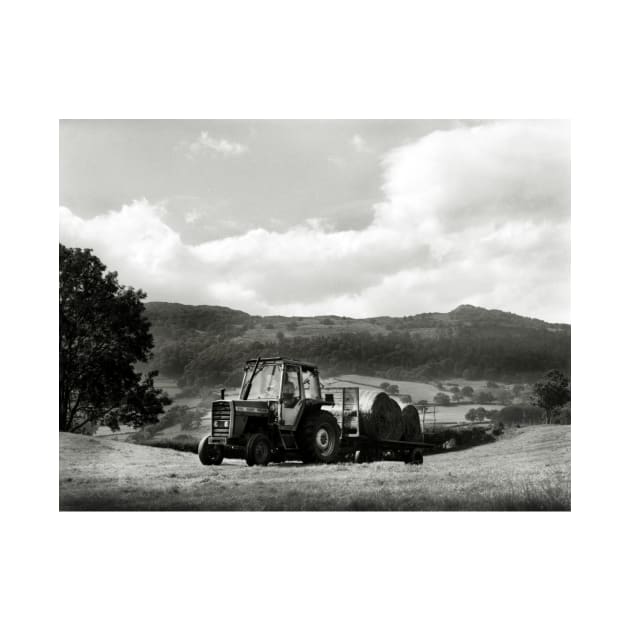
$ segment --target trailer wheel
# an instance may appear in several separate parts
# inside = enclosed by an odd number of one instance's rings
[[[199,442],[198,449],[198,455],[200,460],[203,465],[219,465],[222,463],[224,456],[223,448],[219,445],[213,445],[209,444],[206,436]]]
[[[321,463],[331,463],[338,460],[340,447],[340,433],[335,417],[327,411],[318,411],[320,412],[303,420],[298,433],[298,441],[302,454],[302,459],[304,463],[316,462]]]
[[[423,452],[421,448],[416,447],[410,451],[405,462],[412,465],[419,465],[423,464]]]
[[[247,443],[245,451],[246,455],[246,461],[249,466],[259,465],[260,466],[267,466],[267,465],[271,459],[271,452],[272,448],[271,443],[268,437],[261,433],[256,433],[250,437]]]

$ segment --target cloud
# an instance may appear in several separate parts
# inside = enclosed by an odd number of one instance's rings
[[[203,217],[203,213],[196,209],[193,209],[185,213],[184,217],[185,223],[189,224],[193,224]]]
[[[366,142],[363,137],[359,134],[354,134],[351,139],[351,143],[353,147],[357,152],[361,153],[365,152],[369,152],[370,150]]]
[[[193,157],[207,153],[217,153],[226,156],[237,156],[247,152],[250,149],[245,145],[224,139],[216,139],[210,136],[206,131],[202,131],[198,137],[193,142],[188,145],[188,156]]]
[[[374,220],[364,228],[333,231],[330,222],[313,218],[284,232],[259,228],[194,245],[185,243],[177,232],[165,225],[161,208],[143,199],[92,219],[82,220],[65,207],[60,210],[60,239],[69,246],[91,246],[109,267],[117,269],[123,282],[145,289],[151,299],[179,301],[195,304],[222,304],[257,314],[336,314],[354,316],[396,315],[449,310],[464,302],[559,321],[569,321],[570,201],[569,127],[562,122],[492,122],[475,127],[436,132],[393,150],[382,158],[383,202],[373,208]]]

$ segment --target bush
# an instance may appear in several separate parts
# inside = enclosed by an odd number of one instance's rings
[[[498,413],[497,418],[506,426],[526,426],[536,424],[543,424],[545,420],[544,410],[538,407],[531,405],[511,405],[501,409]]]
[[[188,429],[199,426],[204,411],[200,409],[192,409],[182,405],[175,405],[165,413],[157,424],[153,426],[149,432],[147,432],[147,437],[151,437],[161,431],[181,423],[182,429]]]

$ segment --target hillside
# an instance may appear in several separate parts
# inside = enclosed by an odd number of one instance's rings
[[[252,316],[244,312],[217,306],[190,306],[160,302],[148,302],[145,307],[155,338],[155,355],[151,366],[166,376],[178,379],[182,386],[201,386],[240,382],[242,362],[255,355],[284,355],[317,362],[325,375],[355,373],[410,380],[428,380],[438,378],[529,380],[552,368],[570,372],[570,325],[554,324],[501,311],[463,305],[448,313],[427,313],[403,317],[380,317],[360,319],[330,315],[315,317]]]
[[[241,460],[227,460],[219,467],[203,467],[195,454],[132,444],[106,439],[60,433],[60,510],[570,510],[570,426],[538,426],[515,430],[495,443],[455,452],[426,456],[424,466],[412,467],[399,462],[386,461],[369,464],[337,464],[326,466],[297,466],[291,463],[250,468]]]

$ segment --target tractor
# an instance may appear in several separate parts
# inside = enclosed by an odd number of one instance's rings
[[[276,357],[272,358],[258,358],[246,362],[239,400],[217,400],[212,403],[211,432],[200,441],[198,451],[200,461],[205,465],[219,465],[225,457],[245,459],[249,466],[265,466],[271,462],[280,462],[291,459],[309,463],[332,463],[340,457],[342,430],[336,417],[324,407],[334,405],[333,395],[322,396],[318,368],[313,364]]]

